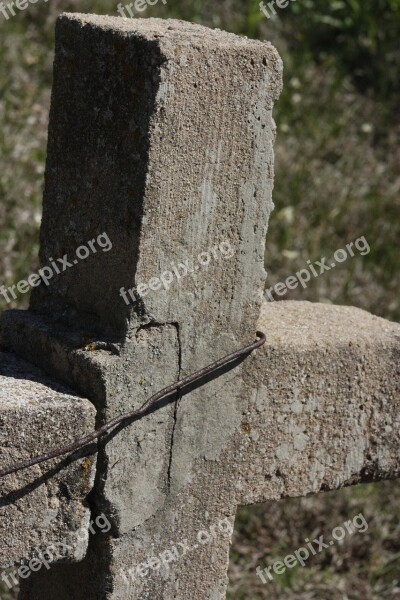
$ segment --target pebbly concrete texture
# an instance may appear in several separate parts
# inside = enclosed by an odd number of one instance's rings
[[[11,311],[2,316],[0,330],[6,345],[77,390],[96,405],[99,423],[140,405],[153,392],[253,339],[265,277],[263,264],[267,224],[272,205],[274,124],[271,110],[282,86],[282,63],[272,45],[178,21],[136,20],[64,14],[58,21],[40,256],[43,267],[65,254],[72,262],[77,248],[105,231],[114,245],[110,252],[91,255],[35,291],[29,312]],[[130,534],[161,513],[171,491],[184,490],[196,474],[195,460],[218,460],[240,421],[246,390],[242,378],[242,366],[192,393],[190,404],[174,398],[145,418],[99,444],[95,492],[91,496],[92,510],[108,512],[115,540]],[[64,589],[77,585],[71,596],[113,594],[117,549],[94,538],[78,575],[69,577]],[[120,288],[139,288],[169,270],[175,280],[149,293],[142,290],[136,303],[128,307],[119,294]],[[181,264],[188,260],[196,263],[191,273],[183,277]],[[32,576],[22,591],[30,597],[35,582]],[[51,569],[60,581],[70,570]],[[205,267],[200,259],[202,251],[213,257]],[[221,242],[232,251],[230,256],[221,256]],[[84,587],[83,581],[92,582],[90,593]]]
[[[110,543],[109,567],[100,587],[85,590],[84,598],[153,599],[165,600],[195,598],[212,600],[225,598],[230,536],[237,506],[337,489],[343,486],[400,476],[400,362],[400,325],[373,316],[359,309],[301,302],[264,303],[258,325],[268,336],[267,344],[247,359],[244,377],[250,392],[241,404],[241,419],[218,458],[196,458],[193,462],[190,453],[192,480],[183,488],[171,489],[162,508],[134,531],[115,538]],[[33,600],[52,597],[50,590],[61,600],[81,597],[73,581],[79,576],[93,585],[93,573],[99,574],[101,553],[91,554],[79,565],[60,565],[45,578],[40,575],[31,580],[28,597]],[[172,469],[179,454],[174,445],[180,441],[175,438],[172,448]],[[191,396],[181,400],[190,406]],[[211,454],[213,440],[209,440]],[[204,426],[199,419],[198,428]]]
[[[54,279],[49,287],[41,286],[33,297],[32,309],[41,316],[24,347],[14,325],[19,319],[11,312],[6,318],[10,346],[66,381],[94,402],[103,420],[140,403],[152,391],[248,342],[248,330],[253,331],[261,302],[265,274],[263,264],[267,222],[272,206],[274,124],[271,111],[281,87],[282,62],[271,45],[179,21],[137,20],[64,14],[58,22],[40,257],[45,266],[53,257],[75,254],[76,248],[103,230],[113,242],[112,252],[93,255]],[[155,482],[162,495],[170,484],[169,446],[175,429],[176,404],[164,408],[161,442],[155,455],[148,438],[154,435],[152,421],[137,426],[145,438],[138,456],[131,452],[131,434],[124,432],[106,445],[99,466],[98,504],[109,507],[117,532],[126,533],[149,517],[162,498],[153,494]],[[240,417],[236,404],[242,394],[240,373],[223,378],[212,387],[216,402],[209,403],[209,391],[196,390],[182,431],[181,464],[174,477],[174,486],[190,480],[186,455],[194,451],[193,458],[208,451],[207,436],[214,439],[213,454],[217,457]],[[134,306],[128,307],[118,293],[122,285],[127,289],[146,282],[183,262],[217,248],[207,269],[197,261],[193,274],[174,280],[174,285],[143,295]],[[103,340],[102,350],[82,355],[66,341],[89,330],[91,339]],[[158,471],[149,488],[143,475],[152,463]],[[125,500],[139,497],[146,498],[147,509],[141,514],[136,503]],[[227,243],[233,255],[223,259],[218,247],[221,242]],[[225,418],[226,434],[220,435],[220,419]],[[204,422],[203,432],[195,429],[199,416]],[[58,353],[54,353],[53,337],[58,335]],[[54,333],[63,324],[68,333]],[[121,455],[132,456],[127,465]],[[114,343],[109,352],[105,339]]]
[[[156,391],[177,380],[179,371],[177,331],[173,325],[161,327],[145,327],[123,344],[110,344],[108,349],[104,349],[104,342],[98,346],[95,338],[88,338],[80,332],[72,332],[48,319],[28,311],[6,311],[0,320],[3,343],[12,348],[21,356],[34,361],[47,371],[55,373],[58,379],[69,383],[90,399],[98,411],[98,418],[102,422],[139,407]],[[173,434],[175,409],[173,403],[160,403],[157,411],[119,431],[117,436],[110,435],[99,442],[99,453],[96,502],[97,509],[108,513],[115,526],[129,530],[154,513],[162,504],[167,488],[170,457],[168,448]]]
[[[201,339],[213,339],[209,323],[219,322],[217,328],[242,337],[250,322],[255,322],[259,310],[264,272],[263,263],[267,220],[272,207],[274,124],[271,111],[282,87],[282,61],[270,44],[180,21],[152,19],[128,19],[77,14],[60,16],[57,23],[54,80],[50,118],[40,257],[43,266],[67,253],[72,260],[78,247],[105,231],[114,245],[110,253],[96,253],[53,279],[49,287],[40,286],[33,295],[32,308],[47,314],[62,314],[64,321],[90,317],[114,336],[151,322],[165,323],[182,321],[182,344],[190,346],[193,326]],[[165,289],[141,293],[135,306],[126,306],[118,291],[144,285],[187,259],[193,259],[225,239],[236,249],[233,260],[217,261]],[[220,297],[215,296],[215,278],[220,282]],[[239,315],[232,331],[233,314]],[[191,319],[181,318],[187,313],[194,313]]]
[[[177,21],[128,20],[80,15],[62,15],[58,26],[41,244],[42,266],[59,256],[73,257],[78,247],[105,231],[113,243],[112,251],[91,256],[35,291],[30,312],[9,311],[0,318],[0,332],[4,345],[48,371],[94,403],[98,423],[136,407],[158,389],[253,340],[263,300],[265,234],[272,203],[274,126],[271,111],[281,88],[281,62],[271,45]],[[77,565],[56,565],[50,572],[33,575],[22,585],[20,598],[38,599],[219,600],[225,597],[230,535],[237,505],[330,489],[361,481],[399,475],[398,403],[398,326],[353,309],[286,302],[264,306],[259,326],[270,336],[265,348],[186,393],[182,391],[143,419],[128,425],[99,444],[95,489],[90,498],[92,512],[105,511],[113,525],[110,538],[92,535],[86,557]],[[135,304],[127,307],[118,291],[134,287],[139,297]],[[175,277],[168,286],[150,282],[169,270]],[[214,256],[223,241],[232,251],[228,259]],[[198,267],[183,276],[180,263],[190,260]],[[199,258],[203,251],[213,255],[206,268]]]
[[[82,560],[87,550],[90,511],[85,500],[94,483],[94,459],[89,456],[68,464],[61,457],[5,477],[0,480],[0,568],[4,569],[20,561],[26,562],[51,546],[56,546],[65,560]],[[75,394],[47,376],[37,368],[19,359],[14,355],[0,351],[0,469],[43,453],[89,432],[95,426],[95,410],[91,403]]]

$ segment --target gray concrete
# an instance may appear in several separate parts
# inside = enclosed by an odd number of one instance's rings
[[[267,224],[272,205],[274,124],[271,110],[282,86],[282,63],[272,45],[178,21],[134,20],[64,14],[58,22],[40,257],[43,266],[66,254],[73,259],[77,247],[105,231],[114,246],[108,253],[98,252],[36,290],[31,301],[36,314],[5,313],[0,329],[11,348],[74,387],[95,404],[101,421],[140,404],[153,391],[253,339],[265,276],[263,264]],[[196,460],[218,460],[241,420],[241,406],[247,396],[240,368],[193,392],[189,401],[173,402],[101,445],[97,465],[96,493],[92,498],[96,510],[107,510],[116,540],[160,515],[170,493],[183,493],[196,473]],[[135,306],[126,306],[118,290],[144,284],[187,259],[195,262],[200,252],[210,252],[223,241],[232,249],[231,259],[212,259],[207,268],[197,262],[198,270],[165,288],[140,296]],[[107,575],[117,554],[94,543],[87,561],[90,570],[99,560],[104,581],[92,597],[112,588],[115,576]],[[95,351],[85,351],[89,339]],[[72,596],[87,593],[75,590]]]
[[[191,481],[182,488],[172,488],[162,508],[138,528],[111,541],[109,566],[101,587],[85,592],[89,598],[185,600],[189,598],[220,599],[225,597],[230,536],[229,531],[238,506],[337,489],[347,485],[400,477],[400,405],[399,382],[400,326],[355,308],[297,302],[265,303],[257,326],[268,334],[267,344],[247,360],[243,375],[249,394],[240,402],[241,418],[217,458],[192,459],[192,452],[187,458],[192,474]],[[101,566],[100,553],[88,556],[81,565],[58,568],[50,573],[48,578],[38,577],[29,588],[29,599],[52,598],[51,593],[56,593],[58,599],[81,597],[72,582],[76,576],[92,583],[95,572],[98,578]],[[157,570],[149,567],[149,559],[163,555],[165,563],[171,557],[165,552],[175,546],[182,557]],[[172,452],[172,474],[180,456],[179,445],[181,441],[176,432]],[[206,535],[200,531],[209,532],[215,530],[214,540],[207,543]],[[214,453],[213,440],[209,439],[207,451]],[[181,401],[190,407],[192,399],[189,395]],[[210,403],[214,402],[211,384],[208,388]],[[197,430],[203,430],[203,422],[199,416]],[[184,416],[178,408],[177,421]],[[223,435],[225,423],[221,421],[220,428]],[[223,407],[230,406],[228,398]]]
[[[194,476],[184,489],[170,495],[163,511],[133,533],[114,541],[115,551],[112,570],[117,578],[113,598],[139,600],[158,598],[166,600],[196,598],[211,600],[225,598],[230,536],[219,534],[214,541],[202,546],[197,537],[199,530],[209,530],[227,516],[232,522],[238,506],[337,489],[345,485],[400,477],[400,326],[373,316],[359,309],[298,302],[264,304],[258,326],[269,335],[267,344],[246,362],[244,380],[252,390],[240,404],[241,418],[218,458],[195,459],[189,466]],[[159,574],[147,567],[147,576],[140,576],[137,566],[171,547],[170,541],[181,542],[188,540],[190,551]],[[177,432],[172,456],[173,472],[179,453],[179,437]],[[119,569],[124,561],[127,569],[124,576]],[[226,423],[221,421],[220,428],[222,434]],[[203,428],[200,417],[196,428]],[[260,374],[262,379],[252,388]],[[214,450],[211,438],[209,452]],[[191,399],[185,398],[189,408]],[[133,582],[128,570],[135,576]],[[229,408],[228,399],[223,407]]]
[[[92,401],[98,411],[101,422],[133,409],[138,408],[150,395],[178,378],[179,371],[177,330],[173,325],[157,326],[144,328],[124,344],[117,345],[115,350],[95,349],[87,350],[87,339],[79,332],[74,332],[55,325],[53,321],[36,315],[28,311],[8,311],[1,316],[0,323],[4,341],[20,355],[42,366],[46,371],[54,373],[58,379],[71,385]],[[105,511],[113,522],[115,528],[131,529],[154,513],[162,504],[167,489],[170,457],[169,448],[174,428],[174,404],[169,403],[146,418],[123,430],[116,436],[100,443],[100,455],[98,463],[96,505],[98,510]]]
[[[73,258],[76,248],[106,231],[114,247],[108,254],[100,251],[35,291],[32,304],[36,310],[69,318],[73,324],[79,315],[87,326],[89,314],[102,330],[106,328],[114,336],[150,323],[182,322],[182,342],[187,348],[193,326],[197,327],[199,339],[207,338],[206,349],[214,331],[206,331],[205,311],[213,324],[220,318],[219,331],[227,330],[231,342],[238,334],[242,339],[249,322],[255,321],[261,300],[260,290],[264,280],[263,257],[267,220],[272,207],[274,124],[271,111],[282,87],[282,62],[272,45],[180,21],[152,19],[127,19],[82,15],[63,15],[57,22],[56,54],[49,134],[40,255],[43,266],[67,253]],[[193,258],[225,239],[231,241],[237,253],[232,261],[204,268],[168,291],[163,288],[140,297],[136,307],[127,307],[118,290],[144,284],[179,262]],[[214,298],[216,279],[222,292]],[[233,313],[240,315],[232,331]],[[183,316],[194,313],[190,320]]]
[[[86,457],[65,465],[62,457],[8,476],[0,480],[0,569],[11,566],[21,560],[25,562],[50,546],[65,542],[66,546],[59,548],[66,560],[82,560],[87,550],[90,512],[85,500],[94,484],[94,457]],[[43,453],[54,447],[63,445],[92,430],[95,424],[95,411],[93,405],[43,374],[40,370],[8,353],[0,352],[0,469]]]
[[[38,317],[36,325],[28,324],[29,334],[14,325],[24,318],[11,313],[3,318],[9,345],[75,387],[94,402],[104,419],[137,405],[153,390],[245,343],[254,328],[260,305],[265,274],[263,264],[266,228],[272,205],[274,123],[270,112],[280,90],[282,63],[271,45],[177,21],[134,20],[76,15],[60,17],[58,25],[40,256],[44,266],[55,257],[74,254],[77,247],[105,231],[114,245],[110,252],[93,255],[54,279],[49,287],[41,286],[33,296],[32,309],[51,318]],[[154,514],[171,483],[169,458],[176,406],[171,405],[152,419],[163,419],[153,448],[154,425],[151,419],[137,426],[140,454],[131,453],[132,435],[125,431],[106,446],[99,467],[98,504],[110,509],[116,531],[126,533]],[[214,384],[215,401],[209,406],[209,391],[194,392],[181,445],[181,466],[174,479],[174,485],[183,485],[191,478],[186,455],[193,452],[193,459],[204,453],[209,435],[215,442],[216,457],[240,418],[236,404],[242,393],[239,372]],[[229,260],[216,259],[170,287],[147,294],[132,307],[127,307],[118,290],[147,282],[182,261],[189,260],[225,241],[234,253]],[[110,350],[84,352],[84,336],[117,343]],[[222,402],[229,388],[231,417],[222,439],[219,430]],[[203,432],[197,432],[195,425],[200,416],[205,425]],[[149,487],[145,476],[151,463],[153,471]],[[139,496],[145,500],[143,512],[135,501]],[[112,473],[99,473],[113,465]]]
[[[131,20],[66,14],[58,20],[56,53],[40,256],[43,266],[66,254],[72,258],[77,248],[105,231],[113,245],[109,252],[91,255],[35,291],[30,312],[8,311],[0,319],[0,332],[6,345],[77,390],[95,405],[100,422],[138,406],[158,389],[253,340],[263,300],[265,235],[272,205],[274,124],[271,111],[280,91],[282,64],[272,45],[177,21]],[[21,599],[221,600],[225,595],[230,536],[237,506],[269,499],[306,494],[366,480],[399,476],[398,385],[399,327],[354,309],[285,302],[265,305],[259,325],[270,338],[265,348],[186,395],[173,397],[150,414],[99,443],[95,491],[90,498],[93,513],[104,510],[112,523],[111,537],[93,535],[86,557],[77,565],[56,565],[50,572],[34,575],[22,585]],[[127,306],[119,294],[120,288],[138,288],[185,260],[194,261],[198,269],[172,281],[169,289],[142,290],[135,305]],[[229,245],[231,257],[218,260],[212,252],[222,241]],[[207,268],[195,258],[207,250],[213,256]],[[205,543],[208,530],[214,536]]]

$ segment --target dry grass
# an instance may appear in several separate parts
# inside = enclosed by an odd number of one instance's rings
[[[230,570],[230,592],[227,598],[234,600],[329,600],[400,600],[400,482],[383,482],[378,484],[370,484],[305,498],[271,502],[251,508],[243,508],[239,511],[231,553]],[[274,575],[274,581],[263,584],[255,571],[258,564],[264,569],[301,547],[305,547],[305,539],[313,540],[323,534],[325,540],[330,539],[332,530],[362,512],[368,524],[368,531],[348,536],[309,560],[304,568],[296,567],[279,576]]]

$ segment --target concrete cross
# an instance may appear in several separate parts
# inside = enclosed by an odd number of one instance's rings
[[[399,353],[400,327],[356,309],[303,303],[263,303],[265,234],[272,205],[274,124],[271,112],[282,86],[282,63],[272,45],[179,21],[139,20],[64,14],[58,21],[40,256],[43,267],[66,255],[71,265],[34,291],[29,312],[9,311],[1,320],[2,344],[89,399],[97,411],[97,425],[140,404],[156,390],[253,340],[257,326],[268,335],[266,346],[242,363],[168,403],[98,444],[95,486],[88,499],[92,516],[105,513],[113,526],[107,536],[98,532],[91,536],[85,558],[74,564],[60,564],[33,574],[22,583],[21,597],[32,600],[109,599],[219,600],[225,598],[230,539],[237,506],[338,488],[356,482],[399,476],[399,373],[395,358]]]

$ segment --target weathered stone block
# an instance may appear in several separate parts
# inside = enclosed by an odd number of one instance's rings
[[[49,287],[41,286],[34,293],[32,307],[47,314],[61,314],[75,324],[77,316],[96,317],[102,330],[106,327],[113,335],[150,323],[182,322],[182,343],[188,348],[194,327],[204,346],[199,350],[206,355],[212,339],[222,331],[232,339],[244,337],[248,327],[258,316],[265,273],[263,268],[266,226],[272,208],[274,123],[271,112],[282,86],[282,62],[272,45],[181,21],[153,19],[127,19],[78,14],[61,16],[57,23],[56,48],[40,253],[42,266],[67,253],[72,260],[78,247],[106,231],[114,247],[107,253],[99,252],[53,278]],[[192,260],[225,239],[232,244],[234,255],[230,261],[212,260],[208,268],[199,268],[191,275],[153,292],[137,291],[138,301],[128,306],[119,294],[120,288],[136,289],[188,259]],[[191,366],[183,355],[183,368]]]
[[[62,555],[65,560],[81,560],[85,554],[88,542],[88,528],[90,513],[85,500],[94,483],[94,470],[93,457],[89,456],[69,462],[66,457],[55,459],[7,476],[0,480],[0,568],[10,567],[18,561],[36,557],[49,547],[64,543]],[[1,469],[70,442],[93,429],[95,424],[95,410],[92,404],[43,374],[40,370],[8,353],[0,352],[0,465]]]
[[[281,62],[271,45],[177,21],[133,20],[64,14],[58,23],[40,259],[44,267],[56,257],[73,257],[77,249],[105,231],[113,245],[107,253],[97,252],[53,278],[49,287],[41,285],[33,296],[32,311],[8,311],[0,321],[2,339],[12,350],[56,375],[94,403],[101,423],[142,403],[152,392],[252,340],[263,297],[265,232],[272,204],[274,123],[271,110],[281,88]],[[266,346],[247,361],[210,378],[187,396],[180,393],[142,419],[100,441],[95,491],[91,496],[92,510],[106,509],[113,526],[110,537],[93,536],[87,555],[78,565],[57,565],[48,573],[38,573],[22,586],[21,598],[162,600],[224,599],[230,535],[215,535],[207,545],[199,542],[199,531],[214,531],[221,521],[232,527],[237,505],[337,488],[355,482],[399,476],[399,327],[355,309],[287,302],[264,305],[259,327],[269,336]],[[148,561],[180,542],[191,551],[164,562],[158,571]],[[229,261],[199,261],[202,252],[212,255],[221,241],[233,249]],[[175,275],[174,285],[149,285],[167,271]],[[174,269],[197,257],[196,268],[179,277]],[[128,306],[119,289],[135,289],[135,301]]]
[[[69,330],[29,311],[7,311],[1,316],[0,325],[3,341],[23,358],[33,361],[54,374],[62,381],[67,382],[92,401],[102,419],[110,419],[139,407],[155,392],[179,378],[179,342],[177,328],[171,325],[145,327],[122,344],[114,344],[107,349],[95,342],[88,345],[82,332]],[[126,531],[131,529],[156,512],[162,505],[169,486],[170,446],[173,434],[175,406],[173,402],[163,402],[156,410],[142,419],[119,431],[118,435],[100,441],[99,446],[97,506],[108,512],[116,527]],[[106,477],[103,471],[106,463],[108,472]],[[106,494],[103,499],[103,482]]]
[[[40,255],[42,266],[66,254],[72,259],[78,247],[105,231],[114,246],[108,253],[98,252],[52,279],[49,286],[38,287],[31,303],[36,315],[4,314],[1,327],[9,345],[24,357],[53,372],[95,403],[102,421],[139,404],[153,391],[246,343],[253,334],[263,294],[265,233],[272,205],[274,124],[271,111],[282,86],[282,63],[272,45],[175,20],[132,20],[84,15],[62,15],[58,24]],[[190,406],[183,401],[176,421],[177,401],[135,426],[134,439],[128,429],[100,448],[96,504],[109,508],[117,533],[127,532],[145,521],[161,507],[170,488],[184,485],[191,477],[189,457],[218,457],[240,419],[243,391],[240,369],[233,375],[224,375],[213,388],[211,402],[209,389],[194,390]],[[174,274],[174,284],[141,294],[139,284],[147,284],[167,270]],[[84,352],[86,331],[96,340],[114,340],[113,352],[104,344],[94,353]],[[177,437],[181,454],[172,472],[170,458],[176,423],[182,430]],[[196,262],[193,272],[179,278],[173,270],[187,260]],[[229,260],[215,259],[214,250],[223,241],[232,250]],[[138,301],[127,306],[119,291],[136,288]],[[212,257],[206,267],[196,258],[205,251]],[[150,488],[145,484],[150,464],[152,471]],[[226,426],[221,436],[220,423],[223,418]]]
[[[187,458],[192,476],[184,488],[172,489],[162,509],[135,530],[110,541],[110,571],[101,588],[86,590],[87,597],[95,599],[111,591],[105,582],[112,581],[112,598],[123,600],[143,600],[147,598],[219,600],[225,598],[230,536],[218,530],[220,521],[233,524],[237,506],[286,497],[301,496],[314,492],[337,489],[346,485],[400,476],[400,369],[400,325],[386,321],[359,309],[301,302],[265,303],[257,326],[268,336],[267,344],[246,361],[245,380],[257,383],[242,405],[242,417],[218,457],[214,456],[213,438],[208,438],[207,456],[193,460],[189,452]],[[84,582],[101,565],[93,554],[82,563],[51,573],[47,581],[40,576],[30,589],[29,600],[39,600],[46,590],[57,590],[58,598],[66,600],[77,591],[69,582],[78,572]],[[171,462],[173,470],[179,451],[179,430],[176,429]],[[199,531],[217,532],[210,542],[199,543]],[[151,567],[149,560],[164,555],[160,568]],[[179,559],[166,554],[174,545],[179,549]],[[199,416],[196,427],[201,430],[203,423]],[[182,401],[192,403],[190,396]]]

